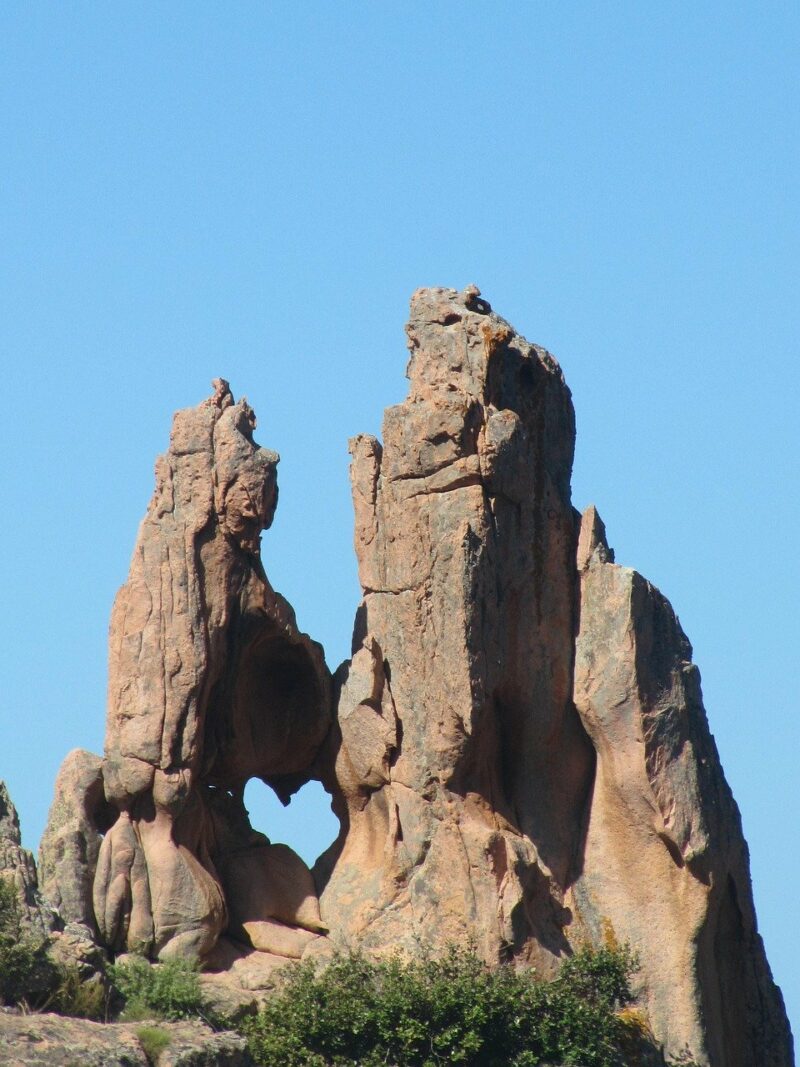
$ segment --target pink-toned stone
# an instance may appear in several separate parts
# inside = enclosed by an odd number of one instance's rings
[[[319,647],[298,631],[290,606],[269,586],[259,556],[259,536],[275,511],[277,456],[253,444],[254,412],[219,380],[209,401],[176,414],[169,451],[156,463],[156,491],[140,530],[128,580],[117,598],[112,619],[106,753],[100,773],[114,818],[95,859],[93,909],[101,939],[112,951],[200,957],[208,970],[203,983],[245,1010],[275,987],[288,960],[328,961],[337,946],[380,955],[438,952],[451,942],[474,942],[485,959],[550,972],[581,942],[628,941],[640,956],[639,993],[653,1031],[669,1058],[708,1067],[792,1067],[791,1038],[779,990],[773,984],[753,913],[746,843],[705,716],[691,649],[667,600],[637,573],[616,565],[595,507],[579,517],[569,498],[575,422],[570,394],[554,357],[520,337],[470,285],[466,290],[422,289],[413,294],[409,325],[409,398],[384,413],[383,442],[364,434],[351,440],[355,540],[363,598],[356,617],[352,658],[330,679]],[[259,776],[285,800],[311,776],[324,782],[342,827],[338,838],[310,872],[295,851],[254,831],[243,805],[244,785]],[[86,800],[98,771],[89,761],[86,781],[65,771],[66,815],[54,820],[52,842],[84,834],[90,870],[104,814]],[[84,868],[49,863],[56,889],[73,884],[80,914],[86,913]]]
[[[230,973],[230,981],[241,989],[253,991],[270,990],[276,988],[279,981],[281,971],[286,968],[288,961],[285,956],[263,951],[253,951],[233,962]]]
[[[224,865],[225,875],[224,883],[229,912],[228,928],[234,935],[254,922],[274,920],[317,933],[326,932],[320,918],[319,904],[312,875],[305,863],[288,845],[263,843],[250,847],[230,856]]]
[[[755,922],[747,853],[737,808],[727,785],[702,704],[699,672],[691,660],[692,650],[667,599],[635,571],[612,564],[603,526],[593,507],[584,513],[577,552],[581,571],[580,624],[576,647],[575,702],[597,754],[597,768],[580,876],[570,894],[575,912],[594,940],[602,939],[604,926],[635,947],[642,964],[642,992],[652,1027],[669,1054],[677,1058],[687,1047],[698,1062],[731,1067],[778,1067],[792,1063],[783,1004],[771,977]]]
[[[58,926],[58,919],[48,901],[44,900],[40,891],[36,866],[32,853],[23,847],[18,814],[4,782],[0,779],[0,877],[16,889],[20,916],[24,932],[40,942]]]
[[[571,508],[569,484],[574,430],[570,395],[552,356],[520,338],[471,288],[462,292],[420,289],[411,300],[409,398],[385,413],[382,443],[364,434],[351,442],[356,551],[364,597],[356,619],[353,659],[338,671],[338,725],[327,747],[328,784],[343,827],[338,841],[317,864],[322,916],[335,943],[360,945],[373,953],[408,952],[472,938],[489,961],[511,959],[545,973],[582,941],[628,940],[641,957],[640,993],[654,1031],[669,1056],[714,1067],[788,1067],[793,1061],[788,1023],[756,930],[745,845],[739,819],[708,728],[690,648],[667,601],[637,573],[615,566],[602,521],[592,506],[581,520]],[[331,943],[310,946],[306,956],[325,959]]]
[[[293,959],[300,959],[312,942],[318,939],[319,935],[307,930],[268,919],[243,923],[243,929],[250,943],[256,950]]]
[[[102,773],[102,759],[86,750],[75,749],[67,755],[58,773],[47,824],[39,849],[39,874],[42,892],[64,923],[76,923],[86,928],[87,934],[96,932],[92,900],[92,888],[103,832],[107,831],[116,814],[105,800]]]
[[[580,833],[578,819],[592,782],[592,751],[571,702],[575,593],[575,525],[569,495],[574,425],[570,394],[551,355],[527,342],[473,293],[436,289],[415,292],[408,326],[410,398],[385,414],[383,444],[365,435],[351,441],[357,553],[364,598],[357,620],[355,654],[341,681],[338,717],[341,737],[330,783],[345,830],[336,848],[319,863],[323,919],[341,939],[384,949],[475,937],[488,959],[535,958],[547,967],[568,948],[563,894],[573,874]]]
[[[246,781],[257,776],[272,784],[285,801],[305,780],[330,726],[329,677],[320,648],[297,629],[291,607],[270,587],[259,558],[260,532],[271,524],[277,498],[277,455],[253,443],[255,415],[245,400],[235,404],[227,383],[220,379],[210,400],[175,414],[169,450],[156,464],[156,489],[138,535],[129,577],[116,599],[111,621],[108,714],[103,776],[107,799],[120,814],[101,844],[94,883],[94,908],[100,935],[110,948],[160,956],[207,956],[230,921],[240,930],[241,915],[230,916],[225,888],[237,883],[236,873],[255,864],[274,885],[281,882],[286,861],[263,849],[264,838],[253,834],[242,801]],[[293,871],[303,882],[302,897],[313,896],[305,910],[319,916],[309,871],[297,856]],[[271,912],[246,915],[250,921],[277,917]],[[285,909],[278,917],[292,921]]]

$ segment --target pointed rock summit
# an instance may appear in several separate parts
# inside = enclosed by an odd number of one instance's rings
[[[686,1046],[699,1061],[729,1067],[792,1063],[791,1043],[780,991],[774,986],[755,919],[749,871],[749,857],[737,806],[726,782],[702,702],[699,671],[692,661],[692,649],[668,600],[636,571],[613,564],[596,510],[588,508],[581,522],[579,545],[593,545],[581,569],[579,593],[580,621],[575,649],[574,702],[596,754],[596,769],[579,875],[569,894],[577,918],[596,942],[607,925],[636,948],[641,961],[644,996],[653,1030],[675,1055]]]
[[[356,548],[363,598],[356,614],[352,658],[330,676],[319,646],[298,630],[291,607],[271,587],[260,560],[260,533],[270,525],[277,501],[276,454],[254,444],[255,413],[219,379],[210,400],[175,415],[169,450],[157,462],[155,494],[140,529],[128,578],[112,615],[106,747],[102,761],[84,752],[67,757],[42,851],[43,884],[65,919],[91,928],[108,951],[198,958],[214,980],[247,990],[268,988],[274,969],[290,959],[326,958],[338,947],[417,955],[470,939],[486,960],[550,972],[581,943],[629,942],[641,961],[638,996],[666,1059],[715,1067],[791,1067],[790,1029],[756,929],[746,845],[705,714],[691,648],[667,600],[639,574],[616,564],[596,508],[575,512],[570,491],[575,425],[571,396],[555,358],[521,337],[471,285],[464,290],[420,289],[411,300],[407,400],[385,412],[382,441],[364,434],[350,441]],[[253,831],[243,804],[244,786],[254,776],[270,784],[284,802],[312,777],[327,788],[342,829],[311,872],[292,850]]]

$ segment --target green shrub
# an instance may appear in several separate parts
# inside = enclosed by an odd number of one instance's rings
[[[40,1007],[47,1003],[52,996],[58,981],[57,969],[46,954],[46,941],[27,932],[23,922],[16,888],[7,878],[0,876],[0,1003],[11,1005],[24,1004],[33,1007]]]
[[[129,1019],[156,1017],[166,1019],[177,1019],[203,1015],[203,1002],[197,965],[184,960],[174,959],[153,966],[142,958],[136,958],[109,968],[111,979],[125,1001],[124,1016]]]
[[[396,959],[375,964],[358,954],[337,956],[323,971],[304,963],[287,972],[285,984],[257,1016],[240,1024],[256,1061],[264,1067],[379,1067],[433,1067],[450,1063],[478,1067],[528,1067],[547,1062],[600,1067],[614,1067],[622,1062],[621,1046],[626,1028],[615,1013],[631,1001],[629,980],[637,964],[629,949],[583,949],[567,960],[554,982],[537,981],[533,975],[506,967],[491,970],[472,951],[452,948],[441,959],[407,963]]]
[[[47,1004],[48,1009],[69,1017],[82,1018],[99,1021],[105,1021],[108,1014],[109,993],[100,977],[96,976],[85,980],[76,965],[63,965],[57,968],[57,985],[52,997],[51,1003]]]
[[[170,1035],[163,1029],[153,1026],[141,1026],[135,1032],[137,1037],[148,1060],[152,1063],[156,1062],[160,1053],[170,1045]]]

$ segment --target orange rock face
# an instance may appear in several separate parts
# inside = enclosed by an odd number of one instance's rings
[[[616,565],[594,507],[581,518],[571,505],[570,482],[575,432],[571,396],[553,356],[522,338],[471,288],[418,290],[411,303],[407,400],[385,412],[382,441],[361,435],[351,442],[355,537],[363,599],[357,613],[352,657],[331,679],[318,646],[297,630],[291,608],[270,586],[259,559],[259,535],[270,524],[276,501],[276,455],[253,443],[254,413],[220,381],[210,401],[176,415],[169,450],[157,463],[157,486],[112,616],[106,752],[100,771],[106,800],[97,804],[97,765],[75,757],[63,775],[70,797],[58,808],[47,875],[74,913],[113,952],[196,956],[238,989],[267,990],[285,959],[324,958],[338,945],[378,954],[427,952],[468,938],[487,960],[550,971],[582,941],[627,940],[641,957],[640,998],[667,1057],[708,1067],[790,1067],[793,1061],[788,1023],[755,926],[746,843],[705,716],[691,649],[667,600],[638,574]],[[342,825],[338,839],[310,871],[293,851],[252,831],[241,797],[249,778],[262,777],[285,800],[310,777],[323,781]],[[93,879],[93,918],[84,887]]]
[[[376,949],[474,937],[489,960],[517,957],[549,966],[568,949],[564,892],[575,876],[582,828],[580,817],[591,789],[594,755],[571,700],[575,606],[575,528],[569,485],[574,435],[573,406],[560,369],[548,353],[525,342],[475,294],[423,289],[413,296],[408,329],[410,398],[385,414],[383,444],[364,436],[351,442],[357,554],[364,596],[356,626],[358,647],[352,663],[341,672],[338,720],[342,738],[331,789],[340,791],[346,830],[322,897],[322,916],[332,929]]]
[[[580,519],[569,500],[574,424],[570,395],[554,358],[521,338],[470,288],[462,293],[434,288],[413,294],[408,328],[410,397],[384,415],[383,443],[363,435],[351,442],[357,554],[364,596],[356,622],[354,658],[338,672],[338,740],[329,785],[344,827],[337,845],[318,863],[322,916],[334,937],[381,953],[472,937],[488,960],[533,963],[544,972],[582,939],[629,941],[641,958],[641,997],[665,1054],[719,1067],[783,1067],[793,1062],[788,1022],[755,926],[746,843],[705,716],[691,649],[667,600],[638,574],[615,565],[594,507]]]
[[[581,617],[576,646],[575,702],[597,754],[597,769],[579,878],[569,893],[576,912],[597,939],[604,923],[637,948],[642,963],[642,989],[651,1022],[660,1039],[675,1056],[687,1046],[698,1061],[737,1067],[792,1063],[790,1040],[780,992],[774,987],[755,920],[749,873],[749,859],[739,814],[723,773],[703,707],[698,669],[691,661],[692,650],[671,607],[659,591],[633,570],[615,565],[594,507],[583,515],[579,543]]]
[[[162,958],[177,954],[206,958],[224,930],[246,938],[247,925],[277,917],[271,908],[278,899],[281,921],[307,926],[306,911],[319,909],[300,898],[296,917],[281,890],[287,864],[312,884],[309,870],[293,852],[293,864],[251,828],[243,805],[243,789],[250,777],[261,776],[285,796],[302,784],[331,723],[329,679],[320,648],[297,631],[291,608],[269,585],[259,559],[260,532],[272,522],[277,495],[277,455],[253,443],[254,414],[245,401],[235,404],[226,383],[219,380],[211,400],[175,415],[169,450],[156,464],[156,490],[140,530],[128,580],[116,599],[111,621],[108,718],[103,775],[106,797],[120,814],[101,845],[94,882],[94,910],[102,941],[118,951],[136,951]],[[243,873],[260,878],[260,893],[231,892]]]

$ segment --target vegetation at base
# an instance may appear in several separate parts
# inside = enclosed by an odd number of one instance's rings
[[[154,966],[143,958],[134,958],[109,968],[110,979],[124,1000],[123,1018],[129,1020],[148,1018],[175,1020],[191,1017],[204,1017],[203,1000],[197,964],[181,959],[172,959]]]
[[[602,948],[583,947],[564,962],[555,978],[547,982],[510,966],[490,969],[473,950],[452,947],[439,959],[371,961],[357,953],[336,956],[324,969],[303,962],[286,968],[282,985],[257,1014],[236,1025],[214,1016],[205,1008],[197,965],[178,959],[154,965],[137,957],[107,968],[107,976],[83,980],[77,967],[56,965],[47,954],[47,942],[26,932],[15,887],[0,876],[0,1002],[91,1019],[107,1019],[109,1002],[123,1005],[123,1020],[175,1020],[194,1017],[243,1032],[260,1067],[439,1067],[450,1063],[471,1067],[533,1067],[548,1063],[594,1067],[627,1067],[638,1062],[642,1050],[653,1047],[645,1015],[633,1005],[630,981],[638,966],[633,952],[612,939]],[[137,1037],[153,1063],[169,1042],[167,1032],[155,1025],[137,1028]]]
[[[16,886],[7,878],[0,876],[0,1003],[40,1011],[51,1011],[74,1017],[102,1020],[107,1016],[107,989],[100,978],[85,980],[81,975],[77,966],[57,963],[48,955],[48,940],[30,933],[23,920]]]
[[[170,1035],[164,1030],[156,1026],[140,1026],[135,1032],[146,1057],[152,1063],[156,1063],[158,1056],[170,1045]]]
[[[555,980],[543,981],[508,966],[490,970],[471,950],[452,948],[441,958],[407,963],[397,959],[373,963],[359,954],[339,955],[322,971],[307,963],[286,972],[285,984],[257,1015],[240,1024],[255,1060],[264,1067],[436,1067],[450,1063],[470,1067],[533,1067],[543,1063],[579,1064],[585,1067],[612,1067],[631,1062],[626,1051],[631,1039],[629,1022],[619,1012],[633,1001],[629,982],[638,965],[629,947],[583,948],[564,962]]]
[[[22,917],[16,887],[7,879],[0,876],[0,1003],[8,1005],[21,1005],[39,1007],[51,999],[59,981],[58,970],[46,954],[46,942],[26,932]]]
[[[123,1002],[125,1016],[130,1020],[147,1018],[180,1019],[195,1016],[205,1018],[197,966],[182,960],[171,960],[154,967],[144,959],[136,959],[108,968],[107,976],[98,975],[86,980],[77,966],[57,963],[48,954],[48,939],[31,933],[23,920],[17,889],[9,879],[0,875],[0,1004],[21,1007],[26,1010],[49,1011],[73,1017],[101,1020],[108,1019],[110,1004]]]
[[[111,992],[99,975],[86,980],[75,965],[57,967],[57,983],[50,999],[43,1007],[47,1010],[67,1016],[98,1021],[107,1021]]]

